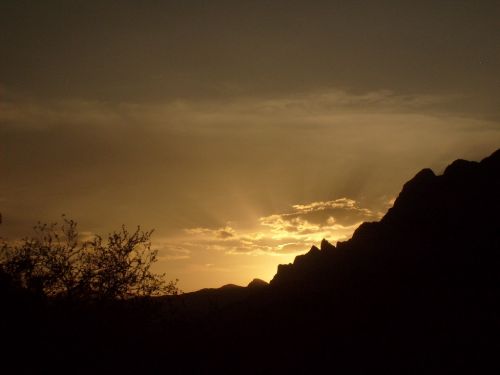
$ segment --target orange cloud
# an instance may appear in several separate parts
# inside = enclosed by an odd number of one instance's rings
[[[255,228],[251,230],[241,230],[237,231],[232,227],[228,225],[224,227],[214,229],[200,227],[185,229],[185,233],[196,237],[196,246],[227,254],[270,255],[296,254],[304,252],[314,243],[319,242],[323,237],[333,242],[348,239],[356,228],[364,221],[370,221],[380,218],[380,214],[359,206],[355,200],[343,197],[335,200],[310,202],[303,204],[296,204],[291,206],[292,210],[288,212],[269,215],[260,218]]]

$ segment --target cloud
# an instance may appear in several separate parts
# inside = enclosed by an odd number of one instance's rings
[[[354,224],[355,226],[364,221],[376,220],[380,218],[380,213],[376,213],[366,208],[361,208],[355,200],[347,198],[340,198],[335,200],[311,202],[306,204],[296,204],[292,206],[294,211],[280,214],[275,214],[260,218],[260,223],[265,226],[269,227],[271,231],[277,235],[288,233],[298,236],[312,235],[318,233],[339,232],[349,232]]]
[[[44,101],[18,96],[7,91],[0,103],[0,124],[5,127],[20,129],[45,130],[56,128],[74,128],[82,126],[90,131],[96,127],[102,131],[105,127],[122,131],[129,127],[146,129],[150,131],[193,132],[209,132],[240,130],[249,122],[254,127],[274,125],[280,126],[285,123],[287,127],[297,126],[306,122],[320,124],[333,118],[340,118],[347,113],[351,115],[361,109],[360,115],[375,114],[413,113],[415,109],[424,110],[431,107],[435,112],[435,105],[456,101],[458,96],[418,95],[403,95],[387,90],[382,90],[355,94],[336,89],[325,89],[278,96],[244,97],[234,97],[230,99],[192,99],[188,100],[180,98],[151,103],[136,103],[132,102],[110,103],[90,100],[64,99]]]
[[[191,258],[191,250],[184,247],[182,245],[170,242],[160,242],[156,241],[153,245],[153,248],[158,249],[159,251],[158,261],[162,262],[164,261],[181,260],[185,260]]]
[[[340,198],[335,200],[329,201],[324,201],[314,202],[307,204],[297,204],[292,206],[296,211],[301,212],[307,212],[324,210],[329,208],[333,208],[352,209],[356,207],[356,201],[352,199],[344,198]]]
[[[218,238],[225,239],[229,238],[234,237],[234,230],[231,229],[233,228],[228,228],[231,230],[223,229],[219,230],[216,235]]]
[[[186,233],[197,236],[206,236],[224,240],[232,238],[236,236],[236,231],[227,224],[225,227],[214,229],[200,227],[184,229]]]
[[[303,253],[313,244],[325,238],[333,242],[348,239],[356,228],[364,221],[370,221],[380,218],[380,214],[359,206],[355,200],[347,198],[340,198],[335,200],[325,201],[318,201],[292,205],[290,212],[279,213],[261,217],[254,229],[237,231],[229,225],[215,229],[199,227],[186,229],[185,233],[196,238],[196,247],[202,247],[211,251],[222,252],[226,254],[269,255],[278,255]]]

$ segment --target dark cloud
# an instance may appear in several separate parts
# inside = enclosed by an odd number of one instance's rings
[[[176,97],[220,97],[308,91],[326,87],[338,87],[359,92],[387,89],[408,93],[460,92],[477,98],[467,102],[470,110],[495,111],[499,90],[493,78],[498,74],[499,57],[497,21],[500,15],[498,1],[487,1],[398,2],[388,1],[363,3],[330,1],[311,4],[302,1],[248,2],[140,2],[70,2],[52,1],[2,2],[0,9],[0,43],[3,57],[0,63],[0,82],[11,88],[41,97],[67,97],[119,101],[148,101]]]
[[[226,239],[229,238],[234,237],[234,234],[231,232],[227,230],[219,230],[217,233],[217,237],[222,239]]]

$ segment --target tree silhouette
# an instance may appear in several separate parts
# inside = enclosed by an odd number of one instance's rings
[[[151,271],[151,265],[157,261],[157,250],[152,250],[150,239],[153,231],[142,231],[139,227],[131,233],[124,225],[104,238],[96,234],[91,240],[83,240],[77,230],[77,222],[63,217],[62,224],[55,223],[49,224],[38,223],[34,228],[35,235],[24,239],[17,243],[10,243],[4,240],[0,244],[1,270],[10,277],[15,284],[39,295],[64,299],[87,300],[100,300],[125,299],[172,294],[178,294],[177,281],[166,281],[165,274],[156,274]]]

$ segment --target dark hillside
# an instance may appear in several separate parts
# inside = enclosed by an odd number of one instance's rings
[[[8,351],[3,359],[6,365],[16,357],[19,371],[63,369],[69,367],[75,372],[107,370],[113,373],[147,371],[186,373],[274,373],[295,372],[310,373],[317,369],[333,373],[367,373],[378,369],[384,373],[412,374],[478,372],[486,368],[498,372],[498,339],[500,331],[500,156],[500,150],[480,162],[455,161],[439,177],[426,168],[405,184],[394,205],[380,221],[361,224],[350,240],[333,245],[325,240],[289,265],[281,265],[270,285],[255,279],[248,287],[228,286],[218,289],[207,289],[181,296],[150,300],[131,306],[125,303],[103,307],[55,308],[47,301],[38,301],[10,287],[7,280],[1,280],[4,305],[2,319]]]
[[[314,245],[308,253],[297,257],[293,264],[280,266],[267,291],[228,310],[215,322],[220,324],[219,330],[228,334],[221,342],[238,341],[243,346],[255,340],[285,360],[277,362],[277,368],[306,368],[319,364],[344,371],[350,370],[363,372],[378,368],[386,371],[420,373],[458,370],[468,366],[474,370],[494,359],[494,344],[499,334],[500,315],[498,307],[500,278],[500,150],[479,163],[457,160],[446,169],[443,175],[437,177],[430,169],[424,169],[404,186],[394,205],[380,222],[365,223],[356,230],[351,240],[333,245],[324,240],[318,250]]]

